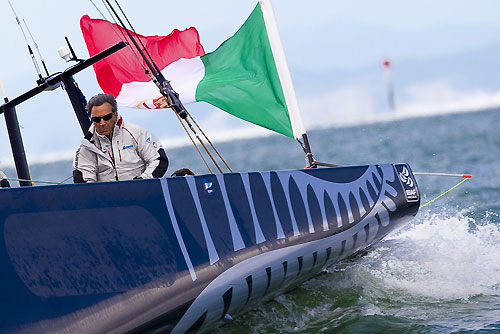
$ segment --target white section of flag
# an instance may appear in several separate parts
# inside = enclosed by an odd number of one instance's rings
[[[261,7],[266,28],[267,33],[273,54],[285,99],[293,131],[294,136],[297,140],[302,138],[302,135],[306,133],[303,123],[292,80],[288,65],[283,48],[273,9],[271,4],[271,0],[259,0]]]
[[[205,74],[205,69],[200,57],[187,59],[183,58],[169,65],[161,71],[164,76],[170,83],[175,92],[177,92],[182,103],[185,104],[196,102],[195,96],[197,87],[199,83],[203,78]],[[123,84],[120,92],[116,99],[119,105],[135,108],[146,108],[145,104],[150,108],[154,108],[152,100],[160,97],[159,88],[151,81],[147,82],[133,82]]]

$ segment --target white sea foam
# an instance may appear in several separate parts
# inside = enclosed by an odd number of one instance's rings
[[[383,313],[379,307],[373,304],[366,302],[365,303],[361,303],[362,306],[361,313],[363,316],[370,316],[383,314]]]
[[[445,300],[464,299],[479,295],[495,295],[499,293],[500,287],[500,229],[498,225],[492,222],[478,223],[471,218],[459,213],[450,217],[443,214],[430,214],[420,223],[388,239],[378,248],[368,255],[369,260],[374,260],[370,269],[371,274],[380,279],[387,287],[405,291],[412,295]]]

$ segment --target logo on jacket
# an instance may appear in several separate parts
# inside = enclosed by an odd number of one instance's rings
[[[122,149],[123,150],[129,149],[135,147],[133,145],[129,145],[127,146],[123,146]]]
[[[146,143],[150,143],[151,141],[151,137],[149,137],[146,139]]]

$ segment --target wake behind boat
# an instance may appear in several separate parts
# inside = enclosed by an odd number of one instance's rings
[[[115,53],[126,45],[121,41],[114,45],[109,45],[60,74],[43,78],[34,89],[0,106],[6,118],[18,174],[22,187],[0,190],[0,220],[4,236],[0,250],[2,285],[0,332],[16,333],[133,332],[199,333],[206,332],[299,284],[334,263],[353,255],[406,225],[417,213],[421,197],[414,177],[408,164],[387,164],[360,166],[317,168],[322,165],[314,160],[302,127],[286,63],[276,61],[278,101],[284,107],[277,119],[258,120],[259,124],[302,141],[309,164],[308,168],[301,170],[210,174],[156,179],[32,187],[18,126],[15,107],[24,101],[62,82],[71,100],[82,129],[88,128],[89,119],[72,75],[93,64],[98,73],[98,61],[110,62]],[[151,66],[164,103],[183,117],[184,106],[156,66]],[[250,23],[263,19],[268,27],[270,2],[262,1],[237,35]],[[275,42],[270,42],[274,57],[278,52]],[[253,119],[254,115],[247,112],[245,117]],[[239,111],[229,106],[230,113]],[[159,100],[153,96],[152,101],[157,104]],[[221,54],[213,52],[208,58]]]

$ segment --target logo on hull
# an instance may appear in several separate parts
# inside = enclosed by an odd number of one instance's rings
[[[404,191],[407,202],[415,202],[419,200],[419,196],[418,189],[412,175],[406,165],[402,164],[403,165],[395,165],[396,170],[400,181]]]

